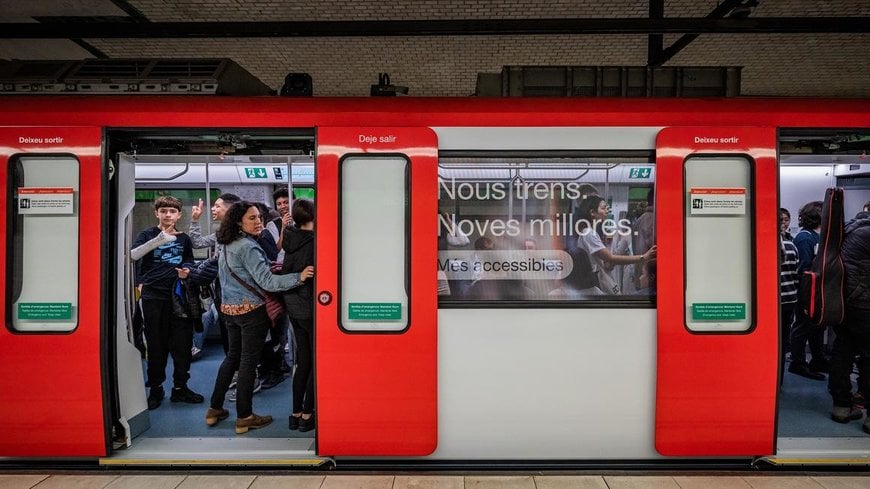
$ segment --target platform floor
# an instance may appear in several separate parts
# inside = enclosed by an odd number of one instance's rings
[[[595,475],[526,475],[494,476],[410,475],[247,475],[65,475],[35,474],[0,474],[0,489],[199,489],[411,489],[642,489],[870,489],[870,476],[859,475],[734,475],[718,476],[696,475],[691,476]]]

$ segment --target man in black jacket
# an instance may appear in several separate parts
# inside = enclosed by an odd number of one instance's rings
[[[836,333],[828,387],[833,399],[832,420],[843,423],[861,418],[863,414],[860,409],[852,407],[851,374],[854,357],[859,354],[859,392],[870,393],[870,218],[858,218],[847,223],[841,251],[846,274],[844,290],[845,316],[843,323],[834,327]],[[870,417],[863,423],[863,430],[870,435]]]

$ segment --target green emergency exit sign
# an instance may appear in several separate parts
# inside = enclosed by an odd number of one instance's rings
[[[265,167],[246,167],[244,168],[247,178],[252,179],[264,179],[269,178]]]
[[[651,168],[631,168],[629,176],[630,179],[646,179],[650,178],[651,174]]]

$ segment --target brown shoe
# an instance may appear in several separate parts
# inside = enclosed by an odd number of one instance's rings
[[[207,426],[214,426],[220,421],[227,418],[229,415],[229,411],[223,408],[219,409],[209,408],[206,414],[205,418]]]
[[[268,425],[272,422],[272,416],[261,416],[254,414],[245,418],[237,418],[235,432],[238,434],[246,433],[250,429],[255,429],[264,427]]]

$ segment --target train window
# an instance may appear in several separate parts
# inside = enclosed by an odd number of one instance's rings
[[[408,325],[409,250],[407,232],[409,228],[409,167],[408,160],[401,156],[367,156],[344,157],[340,167],[341,190],[340,199],[340,279],[341,327],[349,331],[403,331]]]
[[[651,252],[644,255],[654,244],[654,170],[652,155],[613,156],[480,156],[442,155],[439,162],[439,251],[438,268],[440,304],[444,306],[481,305],[549,305],[570,307],[577,304],[651,307],[655,291],[655,266]]]
[[[9,233],[12,238],[7,244],[7,305],[7,323],[13,330],[23,332],[71,332],[77,325],[79,262],[78,254],[79,232],[79,161],[71,156],[23,156],[10,160],[11,208],[9,214]]]
[[[686,324],[689,330],[700,332],[743,332],[751,328],[753,313],[753,285],[751,164],[746,158],[730,155],[719,157],[693,157],[685,161],[685,282]],[[721,258],[711,260],[711,256]]]

